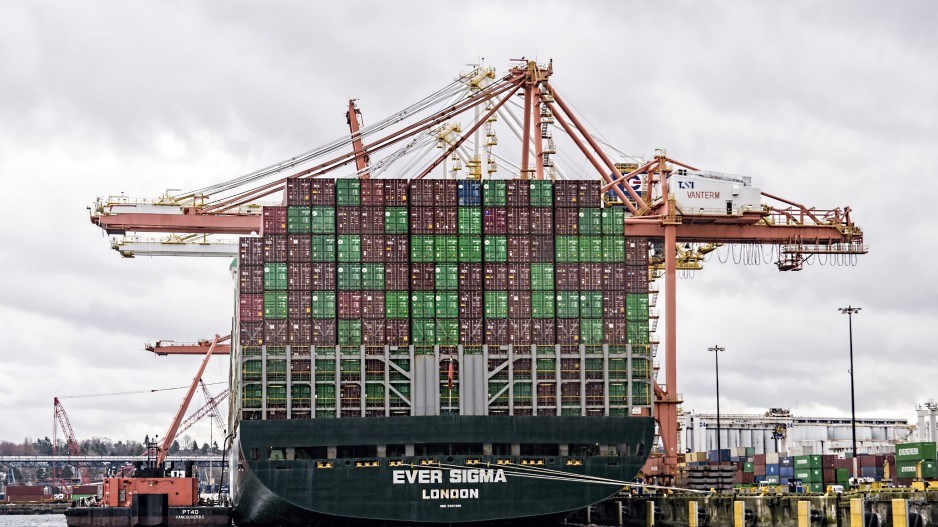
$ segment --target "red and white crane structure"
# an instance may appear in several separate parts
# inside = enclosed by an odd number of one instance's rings
[[[66,443],[66,447],[70,455],[75,456],[81,455],[81,450],[66,412],[58,397],[54,397],[54,416],[52,446],[52,455],[57,456],[57,431],[60,426],[65,437]],[[86,484],[90,483],[90,477],[88,467],[84,466],[79,467],[81,483]],[[55,481],[55,465],[53,462],[52,475],[52,480]],[[59,425],[57,428],[56,423]]]
[[[422,163],[410,163],[399,177],[424,178],[453,159],[452,175],[456,175],[461,159],[470,167],[469,177],[482,177],[480,153],[482,130],[486,131],[486,155],[497,142],[492,125],[501,115],[521,143],[514,176],[524,179],[564,178],[566,172],[553,162],[559,147],[552,132],[563,131],[571,151],[582,155],[614,203],[627,209],[626,236],[663,240],[663,260],[654,264],[664,284],[664,382],[656,379],[654,411],[664,449],[659,457],[651,461],[647,473],[669,476],[676,474],[679,396],[676,366],[677,345],[676,296],[677,270],[681,268],[679,244],[696,246],[680,253],[699,255],[721,244],[770,245],[778,256],[778,270],[800,270],[804,261],[817,254],[852,255],[867,253],[862,230],[852,222],[849,207],[818,210],[764,192],[757,207],[720,210],[684,210],[668,182],[677,171],[700,174],[696,168],[657,151],[651,161],[626,164],[617,162],[591,133],[551,81],[553,65],[523,59],[512,64],[507,74],[497,79],[488,69],[479,67],[421,101],[373,125],[363,127],[357,106],[350,100],[347,115],[351,135],[230,181],[148,202],[121,199],[97,200],[90,220],[109,233],[150,232],[185,236],[215,234],[246,235],[262,232],[259,200],[270,199],[284,190],[288,179],[324,177],[381,177],[394,162],[410,155]],[[428,136],[443,152],[425,161]],[[486,161],[490,175],[496,170],[493,156]],[[452,123],[456,117],[469,119],[467,126]],[[643,183],[638,191],[630,185],[637,177]],[[175,353],[158,344],[154,352]],[[349,164],[355,167],[351,173],[342,173]],[[431,112],[434,104],[444,106]]]

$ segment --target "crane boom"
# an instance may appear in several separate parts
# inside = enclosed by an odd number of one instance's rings
[[[54,397],[54,412],[55,418],[66,437],[66,445],[70,454],[76,456],[81,454],[80,448],[66,412],[58,397]],[[82,484],[86,484],[90,482],[90,476],[87,467],[79,467]],[[56,454],[56,445],[57,441],[55,431],[55,427],[53,427],[53,439],[52,448],[54,457]]]
[[[208,349],[198,371],[191,384],[186,394],[159,447],[157,455],[157,466],[161,466],[165,460],[174,439],[200,380],[209,361],[218,343],[230,339],[230,335],[223,337],[216,335]]]
[[[206,340],[201,340],[195,343],[179,343],[172,341],[163,341],[159,340],[155,344],[145,343],[145,349],[160,356],[173,355],[204,355],[213,342]],[[217,344],[213,353],[217,355],[228,355],[230,352],[230,345]]]
[[[228,395],[228,391],[224,391],[218,395],[213,397],[210,396],[207,403],[200,408],[180,424],[175,436],[174,440],[180,436],[188,429],[208,414],[212,414],[216,421],[217,425],[220,421],[220,417],[217,412],[217,406],[226,399]],[[219,425],[224,430],[223,423]]]
[[[226,427],[224,421],[217,411],[217,403],[210,406],[210,412],[219,430],[224,431]],[[215,397],[209,391],[203,380],[200,379],[200,384],[203,394],[206,399],[206,407],[210,404]],[[219,401],[224,398],[228,395],[219,395]],[[227,391],[222,393],[227,394]]]
[[[362,179],[367,179],[371,177],[369,169],[370,158],[363,145],[361,133],[361,112],[355,103],[355,99],[350,99],[348,110],[346,115],[351,135],[353,150],[355,154],[356,169]]]

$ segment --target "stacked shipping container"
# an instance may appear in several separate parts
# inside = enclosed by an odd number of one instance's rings
[[[467,355],[484,355],[488,398],[486,413],[522,415],[625,415],[631,407],[651,405],[648,315],[648,241],[624,236],[624,208],[602,208],[598,181],[448,180],[290,180],[287,185],[286,206],[264,208],[263,237],[240,239],[238,320],[241,351],[242,408],[244,418],[294,418],[409,414],[414,356],[435,355],[439,368],[439,412],[459,412],[459,358]]]

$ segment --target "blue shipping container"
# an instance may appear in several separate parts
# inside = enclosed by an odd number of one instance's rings
[[[790,483],[791,479],[790,477],[780,476],[779,480],[779,484],[783,485],[787,485]]]
[[[793,467],[793,457],[781,457],[779,460],[779,465],[785,467]]]
[[[766,467],[766,475],[779,475],[779,465],[775,464],[767,464]]]
[[[766,476],[754,476],[754,483],[757,484],[761,483],[764,481],[765,481]]]
[[[882,479],[884,474],[884,470],[882,466],[874,466],[870,467],[860,467],[861,475],[863,477],[868,477],[880,480]]]
[[[794,475],[794,468],[791,466],[779,466],[779,475],[783,477],[792,478]]]
[[[458,189],[457,196],[458,206],[481,206],[481,181],[473,180],[460,180],[458,183]]]

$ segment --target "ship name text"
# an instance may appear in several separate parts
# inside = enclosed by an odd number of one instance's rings
[[[392,484],[442,484],[444,480],[444,473],[448,472],[448,483],[507,483],[507,478],[503,469],[455,469],[447,471],[435,469],[431,470],[422,469],[418,470],[392,470]]]

